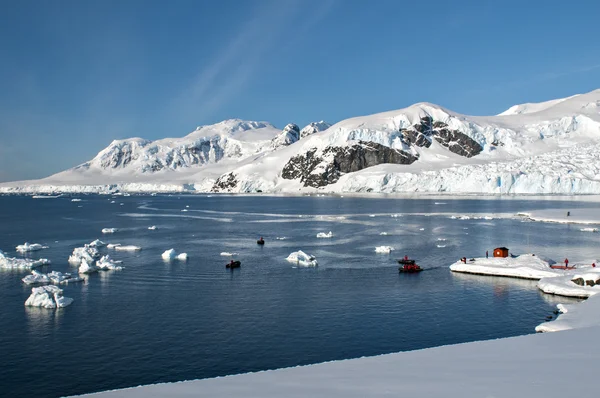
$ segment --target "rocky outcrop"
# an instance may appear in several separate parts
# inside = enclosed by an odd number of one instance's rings
[[[230,192],[238,185],[237,176],[232,172],[220,176],[214,184],[211,190],[213,192]]]
[[[313,122],[303,128],[300,132],[300,139],[301,139],[318,132],[323,131],[331,127],[331,124],[323,121],[319,121],[321,122]]]
[[[270,146],[273,149],[277,149],[281,147],[290,145],[296,142],[300,139],[300,128],[295,124],[291,123],[286,125],[282,131],[282,132],[272,139]]]
[[[281,176],[285,179],[301,179],[305,186],[320,187],[337,182],[342,174],[357,171],[380,164],[388,163],[401,164],[411,164],[418,158],[407,152],[391,148],[372,142],[359,141],[359,143],[346,147],[327,147],[321,153],[316,149],[310,150],[303,154],[292,157],[284,167]]]

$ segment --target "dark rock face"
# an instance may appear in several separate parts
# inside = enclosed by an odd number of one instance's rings
[[[304,154],[292,157],[284,167],[282,171],[282,179],[301,179],[305,186],[320,187],[336,182],[343,173],[354,172],[383,163],[406,164],[412,163],[418,158],[411,154],[400,150],[390,148],[376,143],[360,141],[359,143],[348,147],[327,147],[319,156],[316,149],[308,151]]]
[[[218,192],[229,191],[237,186],[238,181],[236,175],[232,172],[225,174],[218,178],[214,185],[213,184],[212,192]]]

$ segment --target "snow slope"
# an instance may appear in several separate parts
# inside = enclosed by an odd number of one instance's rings
[[[115,141],[89,162],[41,180],[0,184],[0,192],[102,192],[115,190],[145,192],[308,192],[318,190],[329,192],[424,192],[510,194],[600,194],[600,89],[588,93],[541,103],[518,105],[496,116],[471,116],[460,114],[430,103],[419,103],[403,109],[348,119],[330,126],[325,122],[313,123],[301,129],[291,123],[282,131],[267,123],[233,120],[199,128],[184,138],[150,141],[139,138]]]

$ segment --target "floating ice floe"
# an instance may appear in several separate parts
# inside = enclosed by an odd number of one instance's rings
[[[299,266],[312,267],[317,266],[318,263],[315,257],[307,254],[300,250],[296,252],[291,253],[286,259],[287,261],[295,264]]]
[[[155,225],[148,227],[148,230],[156,230],[158,229],[156,225]]]
[[[93,263],[100,255],[96,248],[88,245],[89,246],[75,248],[72,253],[68,260],[69,263],[73,265],[80,265],[84,260],[88,263]]]
[[[101,232],[104,234],[108,234],[117,232],[119,230],[116,228],[103,228]]]
[[[545,293],[580,298],[586,298],[600,293],[600,270],[593,269],[595,272],[590,271],[582,274],[573,274],[569,275],[543,278],[539,280],[537,284],[538,288]]]
[[[93,273],[98,271],[98,269],[93,263],[89,263],[84,259],[82,259],[79,266],[78,271],[81,274],[86,274]]]
[[[321,232],[316,235],[317,238],[329,238],[333,237],[333,233],[330,231],[329,233],[325,233]]]
[[[440,248],[445,248],[446,246],[447,245],[442,245],[438,244],[437,247]]]
[[[276,240],[285,240],[288,238],[286,237],[276,237]]]
[[[375,248],[375,252],[378,253],[383,253],[388,254],[395,249],[393,247],[389,246],[379,246]]]
[[[182,261],[186,261],[188,257],[187,253],[183,253],[177,254],[175,250],[174,249],[170,249],[163,252],[162,256],[163,260],[167,261],[171,261],[176,259]]]
[[[580,231],[585,232],[598,232],[598,228],[581,228]]]
[[[369,217],[373,218],[377,216],[375,214],[371,214],[370,213]]]
[[[8,257],[0,250],[0,268],[5,269],[14,269],[29,270],[38,267],[50,264],[50,260],[46,259],[40,259],[36,260],[28,259],[23,259]]]
[[[99,248],[107,246],[105,245],[107,244],[97,238],[96,240],[95,240],[88,244],[88,246],[93,247]]]
[[[446,241],[446,238],[437,238],[437,241]]]
[[[116,203],[114,200],[109,203],[113,204]]]
[[[109,249],[114,249],[119,246],[121,246],[121,244],[120,243],[116,243],[110,244],[110,243],[105,246]]]
[[[96,267],[101,270],[123,270],[123,266],[117,265],[123,263],[119,260],[114,260],[108,255],[106,255],[96,262]]]
[[[185,209],[182,209],[181,212],[186,212],[189,210]]]
[[[385,236],[389,234],[386,232],[381,232],[380,235],[383,236]]]
[[[34,243],[35,244],[30,244],[26,242],[22,245],[20,245],[16,246],[16,251],[23,253],[28,252],[36,251],[49,248],[47,247],[49,246],[44,246],[40,244]]]
[[[419,228],[420,231],[424,231],[426,229],[424,228]]]
[[[540,279],[542,278],[563,275],[568,271],[550,268],[550,262],[543,259],[533,254],[524,254],[516,257],[501,257],[483,258],[467,259],[466,264],[459,260],[450,266],[450,271],[494,276],[504,276],[528,279]]]
[[[44,274],[35,270],[33,270],[31,275],[26,276],[21,280],[26,284],[47,284],[51,283],[58,284],[64,284],[72,282],[78,282],[84,279],[80,277],[69,273],[62,273],[57,271],[53,271],[47,274]]]
[[[72,201],[70,202],[80,202],[81,200],[82,199],[75,198],[70,200]]]
[[[119,251],[139,251],[143,249],[139,246],[131,245],[117,245],[113,247],[114,250]]]
[[[63,296],[63,290],[55,286],[52,285],[48,286],[32,287],[32,293],[26,301],[25,306],[41,307],[50,309],[55,308],[61,308],[70,305],[74,299]]]
[[[220,255],[223,256],[234,256],[239,254],[237,253],[225,252],[221,252]]]
[[[392,214],[391,216],[392,218],[396,218],[401,217],[401,214]]]

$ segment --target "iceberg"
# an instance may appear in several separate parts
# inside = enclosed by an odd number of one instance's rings
[[[103,228],[101,232],[104,234],[108,234],[117,232],[119,230],[116,228]]]
[[[53,308],[62,308],[70,305],[74,299],[63,296],[63,290],[55,286],[51,285],[32,288],[32,292],[28,299],[24,302],[26,306],[40,307],[52,309]]]
[[[162,256],[163,260],[167,261],[171,261],[175,259],[182,261],[186,261],[188,257],[187,253],[183,253],[177,254],[175,250],[174,249],[170,249],[163,252]],[[223,253],[220,254],[223,255]]]
[[[237,253],[225,252],[221,252],[220,255],[223,256],[234,256],[239,254]]]
[[[39,272],[35,270],[32,270],[32,274],[30,275],[25,276],[22,280],[25,284],[40,284],[51,283],[51,281],[49,277],[45,274]]]
[[[285,240],[288,238],[286,237],[276,237],[276,240]]]
[[[16,246],[16,251],[23,253],[28,252],[36,251],[49,248],[47,247],[49,246],[44,246],[40,244],[34,243],[35,244],[30,244],[26,242],[22,245],[20,245]]]
[[[387,254],[392,253],[390,252],[394,250],[394,248],[390,246],[379,246],[375,248],[375,252],[378,253],[382,253]]]
[[[98,271],[98,269],[93,263],[89,263],[84,259],[82,259],[79,267],[78,272],[81,274],[86,274],[93,273]]]
[[[78,198],[73,198],[75,199],[71,199],[71,202],[79,202],[82,200]]]
[[[25,277],[21,280],[26,284],[51,284],[49,283],[58,284],[65,284],[71,282],[75,282],[84,280],[81,277],[73,275],[69,273],[62,273],[57,271],[53,271],[47,274],[44,274],[35,270],[32,270],[32,274]]]
[[[87,246],[99,248],[107,246],[105,245],[107,244],[98,239],[97,239],[93,241]]]
[[[315,257],[307,254],[300,250],[296,252],[291,253],[286,259],[287,261],[295,264],[299,266],[312,267],[317,266],[318,263]]]
[[[101,270],[122,270],[123,268],[122,266],[118,265],[122,262],[118,260],[114,260],[108,255],[106,255],[96,262],[96,267]]]
[[[386,232],[381,232],[380,235],[382,236],[386,236],[389,234]]]
[[[156,225],[155,225],[148,227],[148,230],[156,230],[158,229]]]
[[[317,238],[329,238],[333,237],[333,233],[330,231],[329,233],[325,233],[321,232],[316,235]]]
[[[99,257],[99,252],[95,247],[89,246],[85,246],[83,247],[79,247],[74,249],[71,255],[68,260],[69,263],[73,265],[80,265],[84,260],[88,263],[94,263],[95,259]]]
[[[113,249],[117,251],[139,251],[143,249],[139,246],[131,245],[119,245],[121,244],[114,246]]]
[[[120,243],[116,243],[114,244],[107,244],[107,248],[110,249],[114,249],[119,246],[121,246],[121,244]]]
[[[37,260],[27,259],[23,259],[7,257],[1,250],[0,252],[0,268],[5,269],[14,269],[29,270],[38,267],[50,264],[50,260],[42,258]]]

